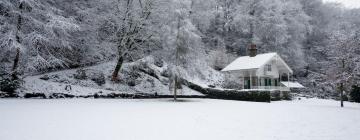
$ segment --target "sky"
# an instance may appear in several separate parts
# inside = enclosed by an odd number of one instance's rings
[[[325,2],[338,2],[344,4],[345,7],[350,8],[360,8],[360,0],[322,0]]]

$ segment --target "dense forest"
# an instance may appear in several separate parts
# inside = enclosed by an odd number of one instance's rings
[[[337,95],[341,83],[347,92],[354,85],[360,85],[360,9],[348,9],[339,4],[331,3],[324,3],[320,0],[74,0],[1,0],[0,5],[0,72],[4,80],[7,76],[14,79],[20,79],[28,76],[68,69],[77,68],[110,62],[114,62],[111,73],[105,73],[107,79],[113,81],[121,80],[125,63],[131,63],[150,56],[156,61],[166,64],[167,70],[175,79],[179,77],[190,80],[197,79],[198,83],[211,84],[221,87],[225,85],[224,75],[219,71],[237,57],[247,55],[247,49],[250,44],[257,44],[260,53],[271,52],[278,52],[294,71],[294,78],[307,87],[307,92],[319,96],[330,96]]]

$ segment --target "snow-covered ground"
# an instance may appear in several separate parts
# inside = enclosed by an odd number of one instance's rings
[[[92,66],[74,69],[70,69],[53,72],[37,75],[25,77],[23,86],[18,90],[18,94],[22,96],[27,93],[42,93],[48,96],[54,93],[60,93],[74,95],[89,95],[100,94],[106,95],[112,93],[123,93],[130,94],[137,93],[152,94],[156,93],[159,95],[173,95],[169,90],[170,77],[167,71],[167,65],[164,61],[161,67],[156,65],[153,57],[149,56],[134,62],[124,64],[120,73],[119,72],[120,81],[116,82],[111,81],[111,74],[117,62],[112,61]],[[214,70],[209,68],[202,73],[206,75],[204,79],[200,79],[197,77],[191,77],[191,82],[196,83],[205,87],[209,85],[218,85],[222,82],[223,78],[220,72]],[[178,93],[181,95],[204,95],[185,86],[184,85],[182,91]],[[79,70],[84,72],[83,78],[75,78],[79,75]],[[104,82],[100,85],[95,82],[93,78],[100,80]],[[66,86],[71,86],[71,90],[65,90]],[[133,83],[133,85],[129,85],[129,83]],[[154,75],[149,75],[150,72]],[[143,71],[149,72],[147,74]]]
[[[268,103],[262,103],[205,99],[186,99],[182,102],[173,102],[169,99],[137,100],[69,99],[65,100],[13,99],[0,99],[0,140],[7,140],[151,140],[168,140],[172,139],[185,140],[197,140],[201,139],[208,140],[358,140],[360,136],[360,104],[346,102],[344,108],[339,108],[339,102],[330,100],[310,99],[305,99],[294,101],[283,101]]]

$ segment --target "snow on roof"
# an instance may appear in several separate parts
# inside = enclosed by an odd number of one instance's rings
[[[293,82],[283,81],[280,83],[287,87],[292,88],[306,88],[304,86],[297,82]]]
[[[263,54],[259,54],[253,57],[246,56],[240,57],[235,60],[223,69],[222,71],[229,71],[240,70],[253,69],[257,69],[264,65],[265,64],[270,60],[278,54],[276,53],[265,53]]]

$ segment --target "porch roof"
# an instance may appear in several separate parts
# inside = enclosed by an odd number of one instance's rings
[[[290,88],[306,88],[304,86],[297,82],[282,81],[281,84],[282,84],[287,87]]]

